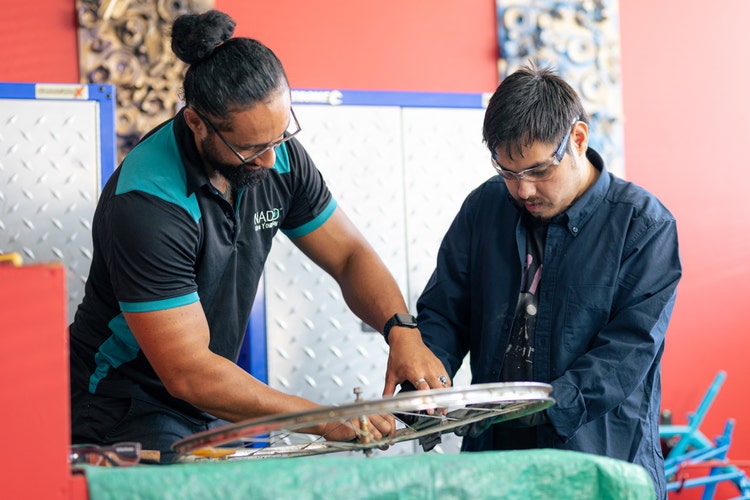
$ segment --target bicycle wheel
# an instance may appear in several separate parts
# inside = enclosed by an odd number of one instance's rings
[[[550,396],[551,385],[532,382],[512,382],[507,383],[494,383],[406,392],[382,399],[358,401],[346,405],[325,407],[302,412],[280,414],[242,421],[192,435],[175,442],[172,447],[184,461],[215,458],[256,458],[288,456],[305,456],[344,451],[369,451],[431,434],[452,432],[459,427],[491,417],[498,422],[516,418],[540,411],[555,403]],[[392,414],[401,415],[402,426],[394,435],[374,441],[351,422],[377,414]],[[329,441],[320,436],[312,436],[299,431],[303,429],[336,422],[349,426],[358,434],[358,440],[351,442]],[[417,423],[409,425],[403,423],[405,415],[416,416]],[[430,416],[424,413],[425,409],[445,409]]]

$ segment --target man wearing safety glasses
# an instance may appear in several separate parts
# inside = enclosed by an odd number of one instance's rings
[[[214,11],[199,15],[183,15],[174,22],[171,46],[178,57],[189,64],[183,84],[185,107],[176,116],[149,133],[126,157],[103,190],[93,222],[94,253],[84,297],[70,328],[73,443],[96,445],[137,442],[146,450],[159,450],[163,462],[173,459],[171,444],[187,436],[235,421],[280,413],[298,412],[318,408],[320,404],[272,389],[247,373],[236,364],[261,274],[275,234],[280,230],[339,283],[348,306],[364,321],[381,332],[392,317],[408,313],[402,294],[383,263],[334,200],[317,168],[296,138],[301,129],[291,105],[291,93],[283,67],[273,52],[252,38],[232,38],[235,24],[225,13]],[[433,385],[445,371],[436,357],[423,347],[420,359],[413,356],[398,377],[416,379],[430,372]],[[331,440],[346,441],[356,438],[353,428],[336,422],[306,430]],[[373,415],[368,425],[372,440],[395,433],[394,417]],[[394,338],[406,326],[392,325]]]
[[[600,155],[589,147],[589,119],[576,92],[551,70],[530,64],[505,78],[489,101],[482,134],[497,175],[470,193],[443,239],[436,268],[416,306],[422,341],[438,356],[452,377],[470,353],[472,383],[531,381],[551,383],[556,404],[541,413],[488,426],[480,424],[462,429],[464,451],[542,448],[569,449],[617,458],[643,465],[653,478],[658,499],[667,497],[658,427],[661,394],[660,363],[681,270],[675,218],[652,194],[609,173]]]

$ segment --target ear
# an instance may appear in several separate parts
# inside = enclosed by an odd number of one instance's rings
[[[588,124],[582,121],[577,121],[571,132],[570,141],[575,151],[580,155],[585,155],[588,145],[588,141],[589,133]]]
[[[184,117],[186,122],[188,126],[196,137],[201,137],[207,133],[207,129],[206,125],[197,113],[193,109],[189,108],[184,108]]]

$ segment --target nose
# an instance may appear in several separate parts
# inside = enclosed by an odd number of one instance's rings
[[[263,168],[269,169],[273,167],[276,159],[275,148],[270,148],[255,158],[254,163],[259,166]]]
[[[525,179],[517,180],[518,185],[516,190],[518,198],[524,200],[528,199],[535,194],[536,191],[535,184]]]

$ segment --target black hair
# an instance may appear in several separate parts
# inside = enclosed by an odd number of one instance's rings
[[[552,67],[538,67],[534,62],[530,62],[507,77],[502,81],[489,101],[485,115],[483,127],[483,140],[489,149],[494,152],[499,147],[505,148],[509,158],[514,158],[515,154],[522,155],[524,149],[537,142],[556,145],[562,140],[574,119],[588,123],[589,119],[578,95],[572,87],[556,74]]]
[[[216,9],[200,14],[186,14],[178,17],[173,23],[171,47],[176,56],[189,65],[184,78],[183,87],[185,105],[195,108],[205,114],[228,119],[231,112],[252,107],[255,103],[265,101],[275,92],[288,87],[288,81],[280,60],[270,49],[257,40],[242,37],[232,38],[236,24],[230,16]]]

